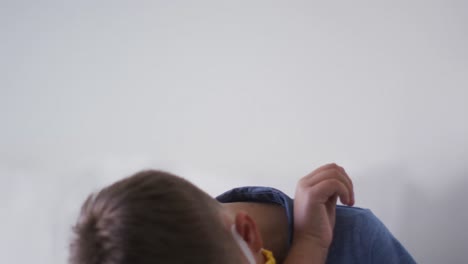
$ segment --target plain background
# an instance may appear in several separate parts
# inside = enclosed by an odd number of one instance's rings
[[[466,209],[468,145],[468,3],[464,1],[370,1],[320,2],[308,1],[0,1],[0,219],[0,263],[66,263],[70,228],[87,193],[144,168],[159,168],[184,176],[214,195],[236,186],[265,185],[278,188],[293,196],[297,180],[322,164],[336,162],[345,167],[355,182],[357,205],[372,209],[420,263],[466,263],[468,213]]]

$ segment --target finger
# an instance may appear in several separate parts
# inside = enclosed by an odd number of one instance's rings
[[[355,199],[354,196],[354,187],[353,183],[351,179],[343,167],[339,166],[338,167],[339,169],[346,178],[350,184],[352,188],[351,191],[352,191],[351,193],[352,203],[354,204]]]
[[[328,179],[328,178],[333,179],[333,178],[341,181],[345,184],[350,188],[353,186],[351,184],[347,179],[346,177],[339,169],[336,168],[320,171],[309,177],[305,177],[301,179],[301,183],[305,186],[311,186],[316,184],[321,181]]]
[[[346,186],[351,186],[350,188],[351,192],[350,193],[352,203],[353,205],[355,201],[354,192],[354,188],[352,180],[346,172],[344,168],[340,166],[335,163],[330,163],[320,167],[313,172],[306,176],[307,177],[312,177],[316,176],[314,175],[327,170],[339,170],[348,182],[349,184]]]
[[[337,167],[343,175],[345,175],[347,179],[350,183],[352,186],[353,184],[351,179],[345,170],[342,166],[337,165]]]
[[[343,167],[339,166],[338,165],[338,169],[341,171],[342,175],[344,175],[346,179],[349,183],[351,186],[351,204],[349,205],[354,205],[354,200],[355,202],[354,195],[354,186],[353,182],[349,176],[348,174]]]
[[[319,167],[310,173],[309,175],[312,174],[320,172],[324,170],[325,170],[339,166],[335,163],[329,163],[324,165],[323,165]]]
[[[314,177],[314,175],[327,170],[339,170],[346,178],[349,182],[352,187],[353,184],[351,179],[349,176],[346,172],[343,167],[340,166],[335,163],[331,163],[322,166],[305,176],[306,177]]]
[[[321,182],[326,180],[333,179],[337,180],[341,182],[345,185],[348,190],[349,195],[349,200],[352,204],[354,200],[354,195],[353,186],[346,175],[343,174],[339,169],[335,167],[336,168],[325,170],[324,170],[316,174],[311,177],[306,177],[300,180],[300,184],[305,188],[309,188]]]
[[[343,182],[336,179],[329,179],[322,181],[315,185],[310,190],[311,194],[311,198],[320,203],[325,203],[332,197],[337,194],[340,199],[341,203],[346,204],[350,204],[349,193],[348,189]]]

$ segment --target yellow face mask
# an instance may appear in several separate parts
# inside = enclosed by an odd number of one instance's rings
[[[272,252],[264,249],[262,249],[261,252],[263,255],[266,261],[265,260],[265,264],[276,264],[276,261],[274,257]]]

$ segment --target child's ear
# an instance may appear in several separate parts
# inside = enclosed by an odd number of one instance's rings
[[[248,245],[251,250],[255,254],[260,254],[261,250],[263,247],[263,243],[261,235],[254,220],[245,212],[238,212],[235,217],[235,226],[237,231],[244,240]]]

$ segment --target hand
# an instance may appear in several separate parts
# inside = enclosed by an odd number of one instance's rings
[[[354,204],[354,194],[352,182],[343,168],[335,164],[329,164],[320,167],[300,180],[297,185],[294,203],[294,242],[313,244],[317,247],[327,250],[331,244],[333,236],[333,230],[335,223],[335,211],[337,199],[339,196],[341,203],[351,206]]]

